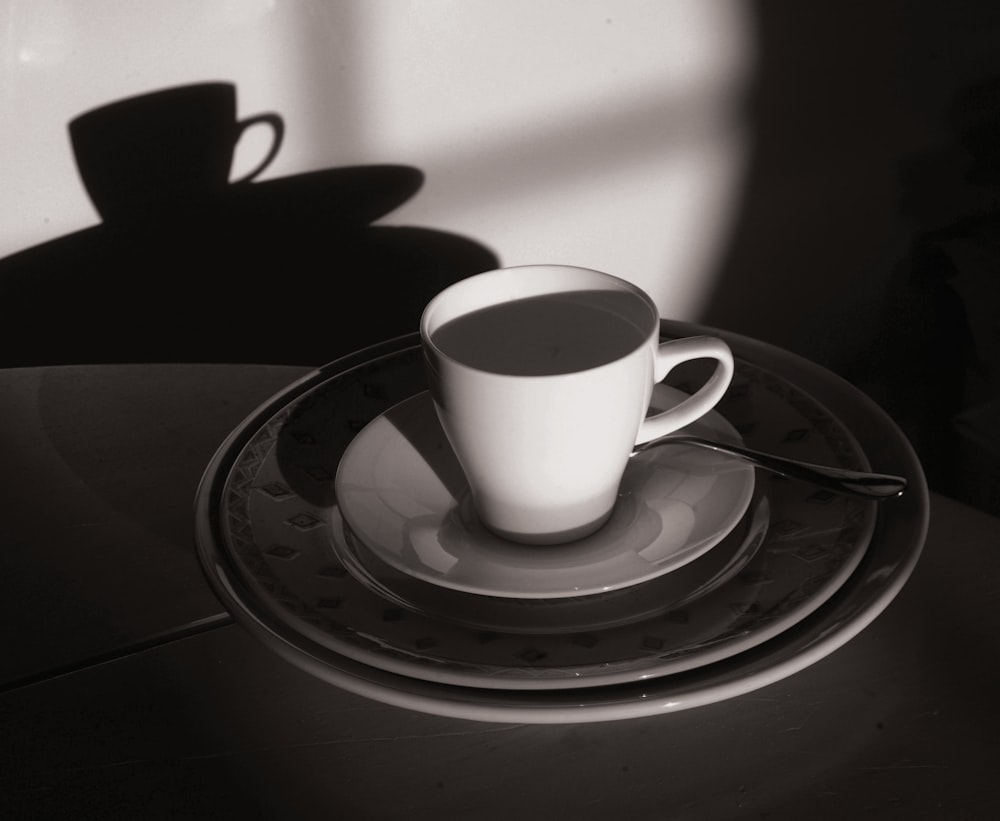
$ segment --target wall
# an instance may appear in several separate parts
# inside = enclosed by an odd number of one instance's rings
[[[383,221],[437,228],[466,235],[493,248],[503,265],[560,261],[608,270],[647,287],[669,315],[693,319],[704,301],[731,222],[744,171],[744,124],[739,103],[754,67],[750,7],[734,0],[618,1],[363,0],[223,0],[46,2],[15,1],[4,4],[0,26],[3,45],[3,128],[0,173],[5,193],[0,204],[0,256],[95,223],[97,219],[77,176],[65,124],[76,114],[110,101],[167,86],[220,78],[237,84],[242,115],[271,109],[285,118],[286,138],[279,155],[260,180],[338,166],[381,163],[413,165],[426,174],[422,190]],[[233,176],[254,163],[265,135],[248,133],[238,149]]]
[[[779,3],[732,0],[162,0],[9,0],[0,4],[0,110],[0,365],[119,359],[322,361],[414,324],[422,302],[449,279],[494,266],[557,261],[604,269],[649,289],[665,316],[728,328],[792,349],[846,376],[885,406],[916,444],[935,485],[1000,508],[1000,449],[990,434],[999,427],[1000,320],[997,272],[1000,268],[1000,6],[986,2]],[[134,94],[209,80],[235,83],[241,116],[277,111],[287,132],[277,158],[228,210],[187,220],[162,211],[142,227],[102,224],[78,177],[66,123],[81,112]],[[255,128],[237,146],[232,178],[252,168],[266,149],[267,131]],[[384,166],[358,178],[335,169]],[[58,328],[72,343],[39,347],[57,337]],[[212,329],[223,329],[225,339],[205,342]]]

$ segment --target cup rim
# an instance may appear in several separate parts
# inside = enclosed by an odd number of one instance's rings
[[[431,350],[436,358],[445,360],[453,366],[497,378],[566,378],[611,366],[641,351],[650,341],[659,339],[660,312],[652,299],[642,288],[623,278],[594,269],[562,264],[529,264],[499,268],[476,274],[451,284],[432,298],[422,311],[419,328],[421,340],[425,351]],[[433,332],[450,320],[469,313],[477,308],[458,312],[431,328],[434,315],[445,301],[454,298],[456,291],[477,287],[484,280],[516,277],[529,272],[539,276],[546,273],[577,277],[585,275],[592,280],[617,286],[606,290],[616,290],[632,294],[644,303],[650,312],[650,328],[643,342],[617,359],[587,368],[560,374],[514,375],[483,370],[467,364],[449,355],[432,341]],[[530,288],[503,301],[581,289],[577,287],[558,290],[538,289]],[[493,301],[485,303],[479,307],[502,303]]]

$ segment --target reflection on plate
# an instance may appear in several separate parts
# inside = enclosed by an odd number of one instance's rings
[[[280,653],[333,680],[392,681],[393,691],[425,692],[423,684],[511,692],[572,691],[687,674],[748,652],[796,626],[834,595],[864,556],[875,517],[875,503],[763,474],[758,481],[771,509],[765,540],[739,572],[701,597],[627,624],[574,631],[486,631],[407,609],[375,593],[348,573],[332,551],[333,477],[343,452],[367,422],[423,388],[418,350],[405,350],[343,371],[323,372],[263,408],[232,436],[207,474],[200,496],[199,543],[210,577],[233,611]],[[719,408],[752,446],[808,461],[867,469],[864,454],[832,414],[792,385],[759,368],[740,361],[733,386]],[[506,703],[496,694],[482,699],[493,706]],[[354,682],[379,698],[385,693]],[[467,693],[459,702],[476,703]]]
[[[716,546],[744,515],[753,492],[755,470],[745,463],[702,449],[680,446],[655,448],[629,459],[611,518],[600,530],[585,538],[564,545],[526,546],[502,539],[485,528],[476,516],[465,477],[442,429],[429,395],[424,391],[389,409],[364,428],[347,448],[334,481],[340,510],[353,535],[383,562],[418,579],[452,589],[495,597],[530,598],[575,597],[620,589],[675,570]],[[740,442],[739,435],[721,415],[713,411],[684,431],[709,438]],[[661,384],[655,390],[653,408],[662,411],[679,403],[688,395]]]

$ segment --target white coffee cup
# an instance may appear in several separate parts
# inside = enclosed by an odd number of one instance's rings
[[[420,329],[427,374],[438,417],[469,482],[476,510],[485,525],[503,538],[530,544],[561,543],[584,537],[600,528],[614,508],[619,485],[633,446],[687,426],[712,409],[728,388],[734,369],[730,348],[719,338],[702,336],[659,342],[659,309],[645,292],[625,280],[589,269],[557,265],[531,265],[495,270],[459,281],[432,298],[422,314]],[[653,386],[679,363],[704,358],[716,359],[715,372],[695,394],[672,409],[647,417]]]

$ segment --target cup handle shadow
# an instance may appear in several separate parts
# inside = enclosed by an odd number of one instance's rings
[[[248,183],[261,173],[273,161],[281,147],[284,135],[284,126],[282,118],[278,115],[273,113],[264,113],[241,120],[238,124],[237,141],[250,128],[259,124],[267,124],[271,126],[274,136],[269,152],[257,166],[247,174],[232,182],[233,185]]]

